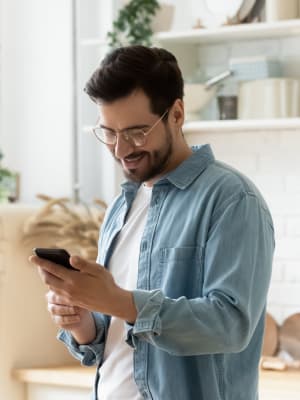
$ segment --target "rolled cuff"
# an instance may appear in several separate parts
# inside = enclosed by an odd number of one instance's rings
[[[126,324],[127,332],[127,343],[136,349],[137,341],[141,339],[149,340],[149,336],[155,335],[156,336],[160,335],[162,330],[162,326],[160,316],[159,316],[164,299],[164,294],[159,290],[150,291],[140,290],[134,290],[133,293],[134,302],[138,312],[138,314],[134,325]]]
[[[104,339],[105,327],[104,322],[101,315],[93,313],[93,317],[95,322],[97,335],[95,339],[90,344],[83,345],[78,344],[71,334],[68,330],[61,329],[58,334],[56,338],[65,344],[68,350],[74,357],[80,361],[82,365],[88,366],[97,365],[101,362],[103,356],[104,348]]]

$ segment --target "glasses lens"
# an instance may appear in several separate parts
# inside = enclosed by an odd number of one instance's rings
[[[128,133],[128,137],[130,141],[134,143],[135,146],[141,146],[145,144],[145,135],[143,131],[141,130],[135,130]]]
[[[131,130],[125,131],[122,134],[124,139],[133,144],[136,146],[140,146],[144,145],[146,140],[145,133],[144,131],[140,129],[134,130],[129,129]],[[105,144],[111,145],[115,145],[117,140],[116,139],[117,137],[115,133],[105,129],[98,127],[94,127],[93,131],[98,140]]]
[[[102,142],[106,144],[115,144],[116,140],[116,138],[115,134],[108,130],[98,127],[97,127],[93,129],[93,131],[96,137]]]

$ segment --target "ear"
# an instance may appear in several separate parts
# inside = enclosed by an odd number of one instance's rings
[[[170,118],[169,120],[172,125],[174,125],[174,127],[181,128],[184,122],[184,108],[183,101],[180,99],[176,99],[171,109],[170,110]]]

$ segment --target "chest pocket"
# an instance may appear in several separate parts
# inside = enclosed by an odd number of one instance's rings
[[[187,246],[188,247],[166,248],[161,248],[159,254],[159,263],[156,278],[156,288],[161,288],[166,296],[176,298],[183,296],[190,298],[201,296],[202,291],[203,269],[203,249],[199,247]]]

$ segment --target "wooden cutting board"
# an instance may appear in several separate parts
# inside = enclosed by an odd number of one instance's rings
[[[278,349],[279,345],[279,329],[277,324],[274,318],[268,313],[266,314],[265,323],[265,328],[263,344],[262,351],[262,355],[265,356],[271,356],[275,355]]]
[[[279,335],[280,349],[285,351],[289,353],[295,360],[300,360],[300,313],[295,313],[286,318],[279,330]]]

